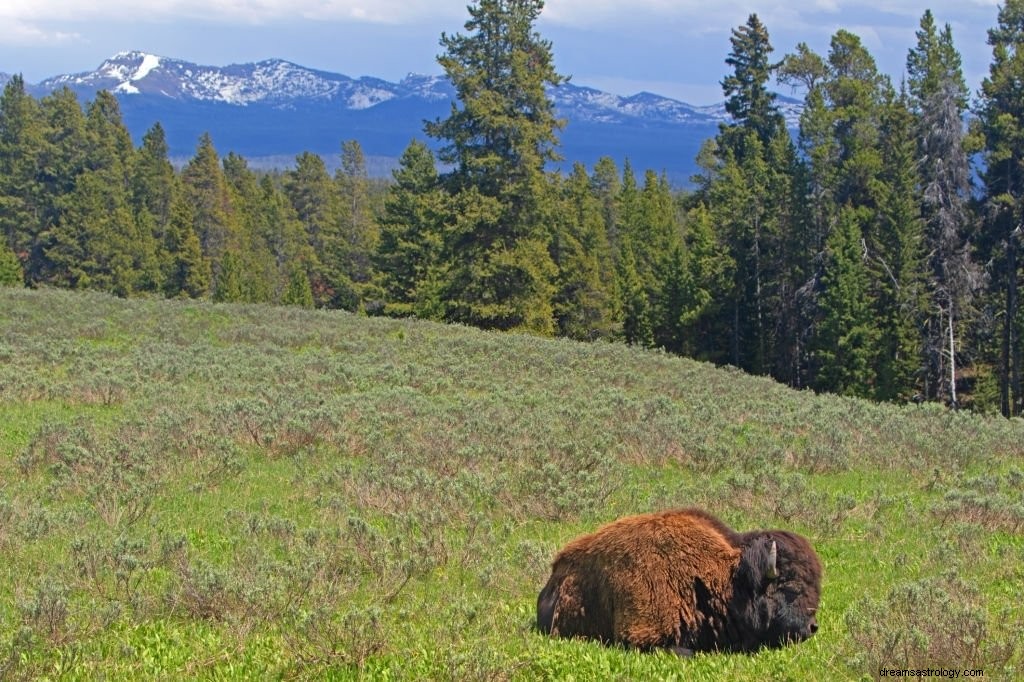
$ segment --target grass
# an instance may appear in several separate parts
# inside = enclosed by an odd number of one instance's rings
[[[4,289],[0,291],[0,679],[362,679],[667,680],[872,678],[881,666],[978,668],[990,679],[1017,677],[1022,669],[1020,585],[1024,576],[1024,426],[1021,421],[988,418],[925,406],[895,407],[789,390],[770,381],[661,354],[608,344],[581,344],[423,323],[281,308],[117,299],[98,295]],[[533,632],[534,606],[554,552],[572,537],[625,514],[691,504],[706,507],[738,529],[786,527],[810,537],[826,567],[818,635],[802,645],[751,655],[700,655],[690,660],[546,638]]]

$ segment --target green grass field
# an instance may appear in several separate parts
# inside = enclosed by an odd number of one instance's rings
[[[880,667],[982,669],[989,680],[1024,675],[1024,605],[1024,422],[950,412],[935,406],[896,407],[793,391],[761,378],[620,345],[574,343],[425,323],[270,307],[125,300],[96,295],[4,289],[0,291],[0,679],[746,680],[872,678]],[[621,515],[693,504],[707,508],[738,530],[784,526],[808,536],[826,565],[818,635],[802,645],[752,655],[698,655],[690,660],[546,638],[532,631],[536,598],[557,549],[569,539]]]

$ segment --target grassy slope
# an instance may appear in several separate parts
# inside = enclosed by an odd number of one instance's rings
[[[976,667],[997,679],[1021,668],[1019,587],[1024,575],[1024,425],[924,407],[893,407],[791,391],[769,381],[660,354],[611,345],[586,345],[436,325],[288,309],[119,300],[97,295],[0,289],[0,677],[214,678],[311,677],[386,679],[816,679],[870,675],[879,665]],[[576,535],[623,514],[682,505],[704,505],[738,529],[783,526],[810,536],[827,566],[819,635],[803,645],[751,656],[716,655],[684,660],[545,638],[531,631],[535,598],[556,548]]]

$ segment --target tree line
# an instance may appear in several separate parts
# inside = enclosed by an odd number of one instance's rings
[[[988,34],[994,61],[973,102],[948,23],[940,29],[930,11],[924,13],[900,83],[885,76],[855,33],[838,30],[824,56],[802,44],[776,62],[767,29],[755,14],[732,32],[722,87],[731,120],[701,150],[691,188],[673,188],[663,174],[603,158],[593,166],[555,172],[560,121],[546,92],[566,80],[554,67],[552,45],[535,31],[541,0],[480,0],[470,6],[464,33],[442,34],[439,61],[458,93],[448,115],[423,126],[435,144],[412,140],[388,184],[369,179],[358,141],[342,143],[341,166],[333,176],[320,156],[304,152],[286,172],[257,173],[235,153],[220,159],[209,136],[200,138],[194,156],[178,169],[171,164],[163,128],[157,122],[134,147],[114,97],[103,91],[84,107],[67,88],[35,100],[15,76],[0,95],[0,269],[0,282],[107,290],[120,296],[151,295],[304,305],[430,319],[585,340],[620,340],[769,375],[792,386],[892,401],[929,400],[1017,416],[1024,407],[1021,377],[1020,244],[1024,206],[1024,0],[1007,0]],[[774,81],[800,90],[806,100],[797,134],[789,130],[769,86]]]

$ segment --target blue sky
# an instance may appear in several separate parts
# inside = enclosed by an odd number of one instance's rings
[[[408,73],[441,73],[436,63],[440,33],[462,31],[468,0],[22,0],[0,0],[0,72],[21,73],[31,83],[50,76],[91,70],[118,51],[137,50],[209,65],[225,65],[278,57],[306,66],[358,77],[366,74],[396,81]],[[899,80],[923,10],[931,8],[939,24],[950,23],[971,89],[976,91],[992,57],[985,31],[995,25],[999,0],[935,0],[928,2],[893,0],[630,0],[548,0],[537,29],[554,44],[556,68],[577,83],[625,95],[647,90],[699,105],[720,101],[731,29],[745,22],[750,13],[757,13],[768,28],[777,59],[802,41],[826,55],[830,36],[840,27],[858,34],[884,72]]]

